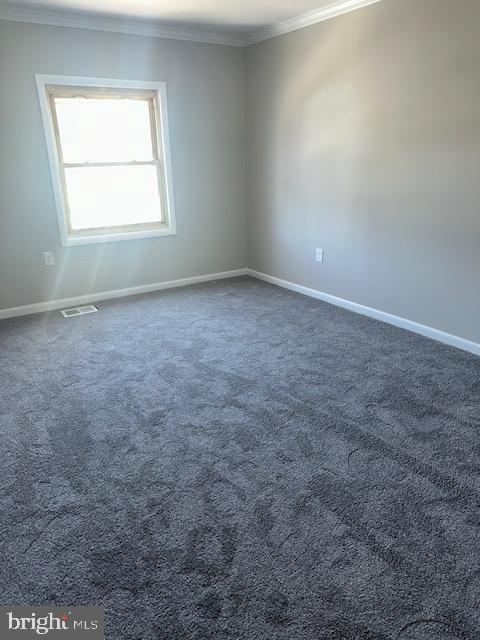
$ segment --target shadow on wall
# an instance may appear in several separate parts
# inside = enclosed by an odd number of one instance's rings
[[[466,310],[461,319],[473,339],[479,339],[466,314],[475,313],[469,293],[480,275],[480,257],[474,245],[480,241],[480,230],[475,199],[480,197],[475,169],[478,165],[480,88],[476,76],[480,52],[473,36],[472,17],[461,16],[444,0],[436,13],[431,3],[398,3],[386,1],[256,46],[249,54],[249,112],[251,200],[252,219],[249,226],[250,266],[267,273],[455,333],[459,307]],[[326,248],[327,261],[319,270],[313,259],[315,246]],[[476,14],[475,4],[467,0],[465,8]]]

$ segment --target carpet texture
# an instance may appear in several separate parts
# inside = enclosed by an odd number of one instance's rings
[[[480,630],[480,359],[381,323],[246,277],[99,304],[100,313],[64,320],[58,312],[0,322],[1,419],[0,530],[0,604],[104,605],[106,609],[107,639],[125,640],[478,640]]]

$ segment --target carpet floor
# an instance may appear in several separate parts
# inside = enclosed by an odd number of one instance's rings
[[[64,320],[58,312],[0,322],[0,518],[0,605],[104,605],[109,640],[479,640],[480,631],[480,359],[413,334],[249,278],[240,278],[98,304],[100,313]]]

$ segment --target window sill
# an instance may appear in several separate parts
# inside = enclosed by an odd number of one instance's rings
[[[123,232],[82,235],[68,235],[62,239],[62,245],[65,247],[122,241],[134,240],[166,236],[176,235],[176,228],[169,227],[165,229],[151,229],[139,231],[127,231]]]

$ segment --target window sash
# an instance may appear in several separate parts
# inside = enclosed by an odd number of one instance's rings
[[[87,237],[92,234],[103,235],[153,229],[166,229],[169,225],[166,197],[165,168],[160,155],[161,140],[157,115],[159,107],[155,93],[150,91],[131,91],[127,89],[113,89],[74,87],[47,87],[48,98],[52,120],[58,157],[58,168],[65,206],[65,215],[68,234],[73,237]],[[74,99],[78,97],[100,99],[130,99],[147,100],[149,104],[149,119],[151,136],[153,160],[145,161],[68,163],[64,161],[55,103],[55,98],[69,98]],[[157,181],[160,203],[159,222],[137,223],[133,224],[90,228],[79,230],[72,229],[69,199],[65,173],[65,168],[77,168],[104,167],[109,166],[157,166]]]
[[[150,161],[132,161],[104,162],[93,162],[77,163],[73,163],[61,162],[62,166],[66,168],[87,168],[91,167],[126,166],[155,166],[159,164],[159,160],[152,160]]]

